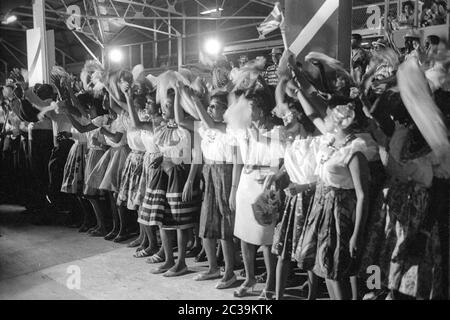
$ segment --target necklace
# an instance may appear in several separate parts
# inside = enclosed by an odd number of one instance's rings
[[[356,136],[352,134],[350,134],[345,138],[344,142],[341,146],[337,147],[335,145],[336,140],[333,136],[333,139],[329,142],[327,146],[328,152],[326,155],[322,155],[320,162],[322,165],[329,161],[337,151],[346,146],[356,138]]]

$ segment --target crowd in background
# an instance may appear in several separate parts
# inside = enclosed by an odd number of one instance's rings
[[[216,281],[215,289],[235,288],[239,275],[245,280],[234,292],[235,297],[247,296],[258,281],[266,283],[259,299],[282,299],[287,283],[295,270],[307,271],[308,279],[302,286],[308,299],[317,299],[324,279],[330,299],[448,299],[448,278],[450,177],[449,142],[450,98],[448,73],[450,58],[446,46],[435,35],[423,40],[412,33],[405,38],[405,49],[396,48],[389,38],[375,41],[370,52],[361,47],[362,36],[353,34],[351,68],[345,69],[342,63],[321,53],[312,52],[298,63],[287,53],[275,48],[271,53],[272,64],[266,69],[267,57],[251,60],[241,55],[237,66],[232,67],[225,57],[204,57],[202,64],[211,70],[208,78],[197,75],[194,70],[167,71],[157,77],[147,74],[140,65],[131,70],[106,70],[96,61],[87,61],[77,82],[61,67],[52,68],[51,83],[28,86],[25,72],[14,69],[1,90],[1,168],[0,196],[2,201],[23,204],[38,223],[51,224],[59,213],[67,212],[71,220],[67,224],[91,236],[122,243],[135,238],[128,246],[136,249],[132,256],[157,266],[150,272],[167,277],[178,277],[188,273],[187,257],[195,257],[196,262],[208,261],[208,270],[194,276],[193,281]],[[367,287],[373,265],[380,269],[381,287]],[[256,258],[260,252],[264,258],[264,273],[256,274]]]

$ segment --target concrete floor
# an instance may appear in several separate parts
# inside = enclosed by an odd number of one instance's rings
[[[98,238],[92,238],[75,230],[60,226],[36,226],[29,223],[29,217],[21,213],[20,207],[2,205],[0,211],[0,300],[33,299],[148,299],[162,300],[166,299],[177,300],[233,300],[233,288],[221,291],[214,288],[216,281],[196,282],[192,280],[193,274],[207,269],[207,263],[196,263],[190,258],[187,263],[192,273],[175,279],[168,279],[149,273],[154,266],[147,264],[144,259],[133,258],[134,249],[127,248],[122,244],[117,244]],[[80,270],[80,288],[71,290],[67,285],[71,278],[70,271],[74,266]],[[287,293],[289,299],[300,299],[299,288],[290,288]],[[253,295],[244,299],[255,300],[263,288],[263,284],[258,284]],[[236,286],[240,285],[244,279],[240,279]]]

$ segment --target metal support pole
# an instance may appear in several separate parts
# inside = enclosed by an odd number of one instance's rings
[[[155,41],[153,45],[153,67],[157,67],[157,63],[158,49],[157,35],[156,28],[156,20],[153,21],[154,31],[154,41]]]
[[[140,63],[143,67],[144,65],[144,45],[142,44],[140,44]]]
[[[384,21],[384,32],[385,38],[388,34],[389,27],[388,25],[388,21],[390,5],[390,0],[385,0],[385,4]]]
[[[170,34],[171,22],[171,16],[169,12],[168,19],[168,30],[169,34],[168,47],[168,66],[171,66],[172,64],[172,38]]]
[[[419,25],[419,0],[415,0],[414,13],[414,27],[416,27],[416,29]]]
[[[47,40],[46,26],[45,19],[45,0],[33,0],[33,24],[34,28],[39,28],[40,32],[41,45],[40,48],[42,60],[43,74],[43,81],[48,83],[50,79],[50,74],[48,57],[49,57],[48,53]]]
[[[92,57],[95,60],[100,63],[102,62],[97,58],[97,57],[89,48],[84,42],[78,35],[76,32],[72,31],[72,33],[82,45],[86,50]]]
[[[25,64],[11,51],[3,41],[2,42],[1,40],[0,45],[3,46],[6,51],[18,62],[21,67],[25,68]]]
[[[183,39],[181,36],[177,38],[178,60],[178,69],[180,69],[182,67],[183,63]]]
[[[132,46],[130,46],[132,45],[128,46],[128,54],[129,60],[128,58],[129,62],[129,69],[131,70],[133,66],[132,65]]]

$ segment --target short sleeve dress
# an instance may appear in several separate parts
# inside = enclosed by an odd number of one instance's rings
[[[118,116],[109,125],[107,124],[102,127],[114,134],[117,133],[122,133],[122,139],[118,142],[112,141],[112,139],[106,136],[105,137],[106,144],[111,148],[104,154],[95,167],[88,179],[87,183],[90,187],[112,192],[118,192],[120,187],[121,175],[125,165],[126,160],[130,151],[127,144],[126,132],[121,120]]]
[[[285,151],[282,136],[282,127],[276,127],[270,130],[262,129],[250,129],[240,132],[233,133],[239,145],[244,166],[239,183],[236,196],[236,213],[234,235],[240,239],[250,244],[261,246],[271,246],[273,242],[274,232],[276,221],[270,226],[259,224],[254,215],[252,206],[256,200],[264,191],[263,185],[266,177],[279,169]]]
[[[281,220],[276,226],[272,248],[272,252],[284,260],[295,260],[294,254],[300,237],[304,227],[307,215],[311,207],[314,198],[315,186],[294,196],[287,197],[283,214]],[[316,167],[316,156],[321,138],[315,137],[302,138],[298,137],[292,142],[287,144],[284,160],[284,165],[291,183],[299,185],[314,185],[317,181],[317,177],[315,173]]]
[[[205,187],[200,219],[200,237],[210,239],[232,240],[234,228],[235,214],[230,208],[229,201],[232,185],[233,165],[236,161],[237,157],[237,149],[229,134],[216,129],[211,129],[201,125],[198,130],[201,140],[201,148],[204,160],[203,171],[203,176],[205,183]]]
[[[300,268],[304,270],[312,271],[320,277],[337,281],[345,280],[357,273],[357,260],[350,257],[349,246],[350,239],[353,235],[356,209],[356,196],[352,177],[348,165],[356,153],[361,153],[368,159],[372,158],[378,151],[375,145],[368,144],[365,140],[354,136],[349,136],[344,144],[339,148],[334,147],[334,136],[327,134],[322,137],[316,159],[317,163],[316,173],[319,179],[312,208],[309,214],[295,253],[295,258]]]
[[[193,196],[191,201],[182,201],[182,195],[189,173],[192,160],[192,154],[191,135],[189,131],[174,124],[163,124],[155,129],[154,142],[162,156],[162,161],[154,168],[155,172],[151,182],[146,191],[146,196],[144,200],[142,214],[147,224],[159,226],[166,230],[182,230],[192,228],[198,225],[201,205],[201,200],[200,181],[198,177],[193,181]],[[146,197],[151,194],[156,196]]]

